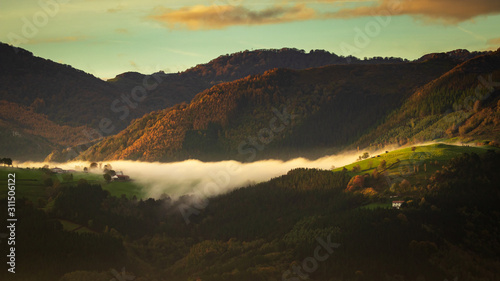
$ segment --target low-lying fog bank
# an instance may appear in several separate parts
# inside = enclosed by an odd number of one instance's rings
[[[309,168],[330,169],[334,166],[339,167],[352,163],[358,158],[362,151],[352,151],[336,155],[328,156],[315,160],[310,160],[299,158],[287,161],[275,160],[265,160],[248,163],[243,163],[235,161],[203,162],[196,160],[188,160],[180,162],[167,163],[128,161],[109,161],[101,162],[103,168],[105,164],[110,164],[115,171],[122,171],[138,184],[144,188],[147,195],[154,198],[159,198],[163,193],[175,198],[187,194],[197,194],[202,193],[206,196],[220,194],[236,188],[269,180],[275,177],[285,174],[292,169],[299,168]],[[33,162],[13,163],[21,167],[41,167],[48,164],[50,168],[58,167],[64,169],[75,169],[75,167],[90,167],[90,162],[47,163]],[[372,156],[388,150],[392,150],[397,147],[385,148],[378,151],[371,151]],[[102,174],[102,170],[98,169],[92,172]],[[432,143],[419,144],[427,145]]]

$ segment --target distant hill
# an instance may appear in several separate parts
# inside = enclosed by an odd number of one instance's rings
[[[487,140],[500,142],[500,51],[481,55],[460,64],[448,72],[419,89],[406,101],[402,107],[397,109],[379,126],[356,142],[354,146],[381,146],[394,143],[402,144],[419,142],[441,138],[459,138],[464,141]]]
[[[247,51],[221,57],[183,72],[174,74],[156,73],[151,77],[143,74],[132,72],[124,73],[106,82],[73,67],[34,56],[31,52],[0,43],[0,100],[12,103],[20,112],[11,114],[20,116],[27,112],[40,114],[40,118],[58,125],[75,127],[88,126],[87,135],[78,134],[79,140],[74,140],[75,134],[65,135],[71,130],[57,131],[62,139],[71,140],[71,146],[77,144],[90,143],[100,136],[112,135],[122,131],[134,118],[139,118],[152,111],[167,108],[184,102],[188,102],[197,94],[219,83],[231,81],[253,74],[257,74],[276,67],[298,69],[322,66],[332,64],[346,64],[348,59],[323,51],[313,51],[307,54],[303,51],[292,49]],[[31,147],[24,156],[45,154],[48,149],[68,144],[47,139],[47,147],[38,149],[37,145]],[[137,85],[146,92],[144,101],[140,96],[140,101],[134,100],[133,95]],[[402,60],[397,58],[385,59],[377,58],[364,63],[398,62]],[[3,119],[4,134],[9,135],[12,131],[5,129],[17,126]],[[13,150],[21,152],[24,146],[23,142],[14,142],[17,148]],[[350,63],[356,63],[361,61],[351,56]],[[113,129],[103,130],[108,124]],[[35,120],[28,115],[27,119]]]
[[[35,56],[31,53],[25,50],[0,43],[0,85],[0,100],[17,103],[24,106],[32,108],[35,112],[47,115],[49,119],[56,123],[75,126],[86,125],[97,127],[100,119],[104,117],[109,117],[116,113],[111,112],[110,105],[114,99],[118,98],[120,93],[118,89],[106,82],[82,71],[75,69],[68,65],[61,64]]]
[[[456,50],[455,50],[443,53],[435,53],[427,54],[423,56],[416,60],[414,61],[420,62],[425,61],[430,59],[443,58],[449,58],[462,62],[464,62],[477,56],[486,54],[491,53],[490,51],[486,51],[480,52],[477,51],[471,52],[467,50],[463,49],[458,49]]]
[[[145,125],[144,120],[150,120],[163,113],[150,113],[159,110],[169,112],[184,108],[197,95],[219,85],[214,91],[221,91],[231,95],[243,84],[226,84],[239,79],[249,82],[257,79],[254,84],[245,86],[249,92],[257,91],[250,99],[254,104],[244,108],[249,111],[240,113],[247,116],[266,110],[268,114],[273,106],[288,104],[292,101],[281,91],[300,91],[292,96],[306,103],[299,106],[307,118],[292,130],[288,131],[289,136],[271,145],[304,149],[342,144],[352,141],[369,129],[368,125],[400,105],[410,89],[420,86],[441,75],[443,71],[465,60],[483,54],[461,50],[440,54],[431,54],[423,57],[416,63],[429,63],[431,69],[412,74],[416,79],[405,77],[402,82],[408,82],[408,86],[387,85],[377,80],[390,81],[400,74],[397,70],[389,71],[393,77],[383,73],[377,78],[368,72],[385,71],[385,68],[404,69],[408,62],[400,58],[387,58],[377,57],[361,60],[354,57],[343,57],[321,50],[306,52],[302,50],[290,49],[246,51],[223,56],[179,73],[156,73],[150,76],[135,72],[127,72],[105,81],[72,67],[34,56],[31,52],[0,43],[0,101],[11,103],[18,113],[8,110],[9,114],[29,122],[23,125],[24,136],[33,136],[28,143],[40,143],[24,150],[25,142],[15,142],[9,151],[18,151],[21,158],[28,158],[34,155],[43,155],[51,149],[58,149],[88,143],[77,150],[85,149],[100,137],[119,133],[138,118],[122,135],[128,134],[133,128]],[[160,159],[181,159],[192,157],[226,154],[235,149],[236,136],[241,136],[241,131],[232,127],[228,136],[217,137],[217,141],[207,140],[206,122],[201,126],[186,126],[187,138],[182,134],[178,136],[180,145],[165,141],[155,149],[161,151]],[[373,111],[369,122],[364,120],[351,121],[361,109],[347,110],[339,104],[351,104],[356,98],[376,99],[378,94],[385,92],[384,87],[390,92],[399,91],[399,95],[390,98],[376,109],[371,106],[368,112]],[[265,78],[250,77],[278,68],[296,70],[324,67],[330,65],[337,66],[330,76],[323,70],[310,70],[311,76],[292,71],[274,71],[279,79],[300,79],[296,82],[277,86]],[[335,133],[342,133],[332,138],[328,132],[323,136],[309,132],[314,128],[331,132],[331,129],[307,123],[322,123],[313,118],[337,121]],[[2,119],[2,128],[5,137],[19,131],[13,119]],[[216,132],[225,134],[228,127],[218,128],[222,120],[215,120],[209,127]],[[115,148],[126,149],[137,139],[133,137]],[[137,89],[145,92],[143,100],[133,100],[133,94],[141,93]],[[147,149],[140,148],[141,152],[132,158],[142,158]],[[304,140],[304,134],[316,136],[314,141]],[[117,155],[123,152],[109,151],[98,155]],[[173,146],[177,152],[164,152],[163,148]],[[53,126],[62,126],[63,130],[52,130]],[[51,125],[32,122],[38,119]],[[368,75],[368,80],[361,80],[364,75]],[[273,71],[261,77],[270,77]],[[347,124],[349,128],[337,129]],[[266,100],[272,95],[272,103]],[[35,141],[40,136],[44,141]],[[234,122],[232,114],[228,119]],[[257,125],[252,121],[250,127]],[[254,101],[257,96],[262,100]],[[291,78],[284,78],[288,74]]]
[[[344,57],[322,50],[311,50],[308,54],[303,50],[289,48],[277,49],[246,51],[231,54],[223,55],[204,64],[200,64],[183,72],[166,74],[162,72],[154,73],[161,81],[157,87],[148,92],[148,98],[141,104],[152,111],[166,108],[184,102],[189,102],[198,93],[220,83],[232,81],[252,75],[261,74],[274,68],[302,69],[341,64],[366,64],[399,63],[405,61],[400,58],[387,58],[377,57],[363,60],[353,57]],[[130,92],[134,87],[143,85],[143,81],[148,76],[135,72],[127,72],[107,81],[126,92]]]
[[[120,120],[110,108],[111,103],[120,96],[120,90],[106,82],[82,71],[72,67],[34,56],[31,52],[0,43],[0,104],[1,112],[0,127],[2,144],[0,150],[3,156],[7,156],[17,160],[43,160],[52,150],[89,142],[89,137],[85,136],[84,131],[90,132],[90,128],[99,128],[100,121],[104,118],[114,119],[113,124],[117,127],[117,132],[129,122]]]
[[[18,104],[0,100],[0,155],[10,157],[16,160],[32,160],[41,161],[50,153],[55,149],[59,150],[68,146],[73,146],[79,143],[83,139],[85,139],[83,132],[89,128],[85,126],[73,127],[65,125],[59,125],[49,120],[46,115],[34,112],[33,109]]]
[[[196,158],[205,160],[228,159],[248,160],[271,157],[292,157],[294,153],[300,153],[314,149],[344,145],[355,140],[389,112],[398,107],[418,88],[446,72],[455,66],[454,59],[444,60],[439,59],[418,63],[381,64],[375,65],[336,65],[304,70],[291,70],[279,69],[227,83],[217,85],[197,95],[191,102],[149,114],[137,120],[117,135],[106,139],[89,149],[81,158],[94,160],[113,159],[128,159],[152,161],[169,161]],[[282,122],[276,119],[285,111],[297,117]]]

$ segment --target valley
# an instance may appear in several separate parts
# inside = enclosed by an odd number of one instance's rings
[[[36,280],[65,275],[60,279],[91,278],[102,280],[112,277],[106,268],[118,263],[126,266],[128,274],[147,280],[151,278],[222,280],[266,278],[283,278],[292,280],[301,276],[292,265],[308,268],[302,261],[309,256],[321,240],[336,245],[331,251],[326,248],[329,258],[317,263],[317,270],[303,271],[311,280],[326,280],[327,276],[342,276],[351,280],[359,280],[361,274],[370,276],[368,280],[386,280],[388,276],[411,280],[418,278],[448,279],[467,274],[472,267],[477,271],[470,279],[494,276],[499,265],[490,253],[496,250],[494,234],[479,237],[472,234],[485,226],[492,231],[499,231],[496,204],[485,203],[495,199],[498,193],[496,166],[500,164],[499,149],[494,147],[436,143],[386,151],[354,152],[347,156],[328,157],[321,161],[301,162],[306,168],[293,168],[284,175],[225,190],[209,196],[190,192],[182,196],[170,197],[166,188],[161,196],[148,199],[150,185],[143,185],[136,178],[131,182],[106,182],[100,173],[74,172],[70,180],[63,174],[54,174],[48,169],[0,168],[2,179],[8,173],[16,173],[16,192],[18,208],[25,218],[18,227],[23,246],[19,247],[19,258],[24,280],[30,280],[31,272],[37,272]],[[59,260],[59,250],[51,252],[51,259],[37,260],[37,265],[28,270],[24,267],[33,248],[55,247],[63,251],[79,251],[78,258]],[[343,162],[347,164],[331,169],[317,169],[317,167]],[[98,258],[82,267],[81,263],[88,254]],[[402,209],[393,209],[390,202],[404,200]],[[83,248],[88,243],[107,246]],[[41,231],[50,235],[36,236],[30,235]],[[468,188],[472,180],[479,190]],[[53,239],[63,239],[71,244],[57,242]],[[6,194],[6,184],[2,184],[2,194]],[[287,163],[274,162],[276,168]],[[451,261],[459,267],[445,266]],[[465,230],[456,226],[467,223]],[[37,218],[37,224],[26,218]],[[373,259],[383,253],[385,258]],[[482,262],[472,263],[471,258]],[[363,159],[349,163],[358,157]],[[113,168],[120,164],[112,162]],[[77,266],[76,259],[82,259]],[[60,270],[63,263],[65,272]]]
[[[359,281],[494,280],[499,275],[500,199],[498,168],[500,164],[500,50],[473,52],[465,50],[426,54],[413,60],[391,57],[354,58],[319,50],[305,51],[293,48],[248,50],[224,55],[177,73],[156,72],[148,75],[131,70],[106,81],[70,66],[37,57],[28,51],[0,44],[0,160],[0,196],[1,220],[11,223],[15,238],[3,243],[7,235],[0,231],[0,253],[15,253],[15,278],[9,270],[0,271],[0,280],[44,281],[175,280],[276,280]]]

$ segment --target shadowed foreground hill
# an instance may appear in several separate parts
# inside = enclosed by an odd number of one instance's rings
[[[419,163],[421,169],[414,172],[401,174],[404,180],[389,187],[382,173],[364,174],[366,185],[381,181],[379,193],[372,195],[350,190],[351,172],[299,168],[266,182],[236,189],[224,194],[207,198],[202,195],[187,195],[174,200],[164,194],[158,199],[139,200],[125,196],[112,196],[98,185],[81,180],[77,182],[51,183],[34,203],[21,198],[16,201],[16,215],[21,218],[16,224],[16,275],[0,270],[0,280],[45,281],[105,281],[115,279],[149,281],[195,280],[214,281],[252,280],[377,281],[455,280],[483,281],[496,280],[500,273],[500,235],[500,192],[498,167],[500,163],[500,154],[492,150],[457,146],[419,147],[414,153],[409,149],[395,151],[402,159],[413,158],[415,153],[434,151]],[[0,168],[0,173],[18,172],[18,177],[51,177],[50,171]],[[391,209],[391,203],[395,195],[405,202],[401,209]],[[8,253],[8,243],[0,243],[0,250]],[[435,171],[426,170],[424,164],[429,168],[438,160]],[[73,231],[78,225],[89,230],[84,232]],[[7,209],[6,198],[0,200],[0,207]],[[8,212],[1,212],[0,219],[7,220]],[[3,184],[3,195],[7,198],[7,184]],[[449,152],[442,156],[441,149]]]
[[[128,159],[152,161],[169,161],[196,158],[204,160],[228,159],[253,160],[258,152],[258,158],[265,158],[273,154],[288,157],[290,151],[306,151],[312,148],[323,148],[342,145],[355,140],[366,130],[373,126],[390,111],[398,107],[419,87],[440,76],[455,65],[452,59],[436,59],[420,63],[365,65],[338,65],[298,71],[290,70],[271,70],[262,75],[251,76],[234,82],[220,84],[197,95],[192,102],[149,114],[135,121],[127,128],[116,136],[110,137],[89,149],[81,158],[94,160],[109,159]]]

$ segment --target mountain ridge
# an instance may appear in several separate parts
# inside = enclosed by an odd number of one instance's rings
[[[467,141],[481,138],[498,143],[500,139],[499,91],[500,71],[500,50],[478,56],[460,64],[441,76],[435,79],[414,93],[402,107],[397,109],[379,126],[358,140],[353,146],[381,146],[391,143],[405,144],[415,142],[422,142],[439,138],[453,138],[460,137]]]
[[[430,80],[455,66],[452,60],[431,60],[419,63],[364,65],[334,65],[302,70],[277,69],[231,82],[219,84],[198,94],[189,104],[178,105],[164,110],[151,113],[140,119],[135,120],[129,127],[115,136],[106,139],[89,149],[81,158],[89,160],[122,159],[153,161],[175,161],[192,158],[207,160],[222,160],[210,156],[237,152],[250,151],[241,147],[242,139],[259,137],[259,129],[264,130],[273,116],[272,112],[277,110],[281,112],[287,108],[289,113],[301,116],[296,120],[290,120],[290,127],[281,134],[274,134],[272,142],[261,144],[271,148],[280,146],[287,147],[287,151],[327,145],[334,142],[340,145],[360,134],[395,105],[396,106],[417,87],[421,86]],[[336,126],[324,125],[324,120],[333,121]],[[357,120],[352,125],[345,122],[350,118]],[[316,129],[322,131],[323,137],[312,131]]]
[[[63,146],[72,147],[79,144],[84,146],[76,147],[77,151],[84,150],[104,136],[118,134],[137,119],[190,101],[205,91],[217,85],[260,74],[276,68],[299,69],[319,68],[331,65],[341,65],[354,67],[366,65],[384,65],[389,64],[400,65],[408,62],[400,58],[386,58],[378,57],[362,60],[352,57],[343,57],[321,50],[312,50],[308,53],[302,50],[288,48],[265,50],[245,51],[220,56],[204,64],[198,65],[179,73],[166,73],[160,72],[150,75],[146,75],[136,72],[125,72],[105,82],[92,75],[72,67],[34,56],[31,52],[0,43],[0,82],[4,86],[0,91],[0,99],[18,105],[40,115],[40,120],[47,120],[59,126],[69,126],[82,132],[73,134],[74,129],[59,131],[64,139],[73,139],[70,143],[46,139],[48,146],[58,150]],[[425,55],[415,62],[437,62],[457,64],[470,57],[478,56],[486,52],[469,52],[465,50],[457,50],[446,53]],[[13,133],[14,124],[9,124],[11,119],[2,122],[6,137]],[[44,135],[31,124],[33,130],[24,136],[35,138]],[[146,93],[134,101],[134,92],[138,87]],[[11,147],[22,155],[23,146]],[[59,161],[71,159],[63,156]],[[40,155],[47,153],[47,146],[43,151]],[[18,115],[27,112],[20,109]],[[355,77],[357,71],[350,70]],[[74,136],[78,136],[80,140],[74,140]],[[312,82],[316,77],[310,77]]]

